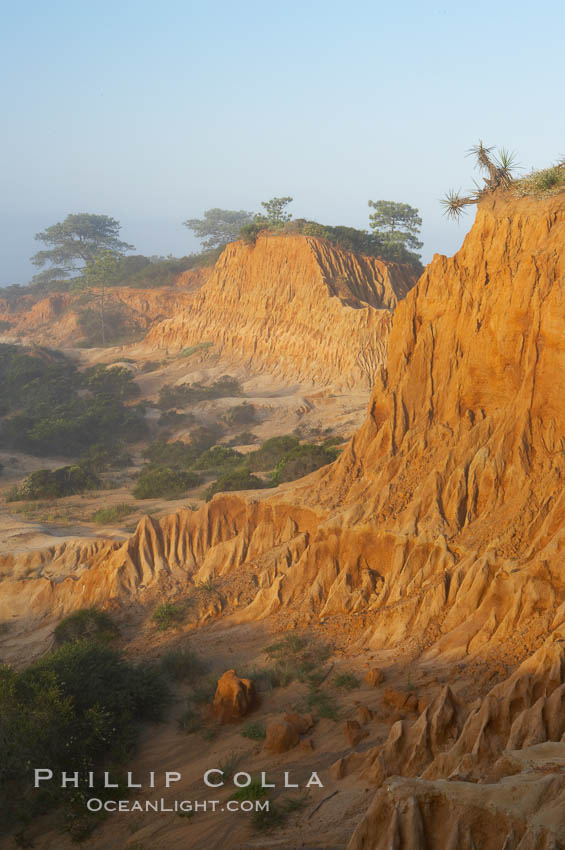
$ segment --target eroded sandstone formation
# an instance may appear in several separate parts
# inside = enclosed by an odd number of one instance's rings
[[[325,241],[309,237],[260,235],[254,246],[239,242],[228,245],[219,259],[209,280],[196,295],[191,307],[154,326],[146,338],[149,344],[172,351],[210,340],[223,357],[247,363],[256,370],[262,369],[279,378],[325,385],[337,382],[349,387],[367,381],[356,362],[361,345],[371,342],[384,356],[392,309],[415,284],[416,276],[411,267],[382,261],[376,258],[358,256],[342,250]]]
[[[486,689],[476,703],[466,704],[447,686],[428,707],[416,702],[392,727],[384,744],[345,756],[333,769],[336,777],[356,776],[376,789],[373,802],[352,836],[349,849],[433,850],[439,847],[490,850],[547,850],[565,847],[565,662],[564,501],[562,484],[565,471],[565,199],[562,195],[540,200],[495,197],[480,204],[476,221],[461,250],[452,259],[436,256],[415,288],[398,305],[393,316],[388,360],[377,379],[366,422],[336,463],[283,490],[264,496],[220,495],[199,511],[181,512],[157,522],[146,518],[127,543],[63,548],[36,556],[36,578],[4,580],[1,604],[19,623],[39,625],[80,605],[141,602],[155,592],[174,595],[211,576],[222,582],[222,595],[214,610],[202,608],[201,619],[229,614],[232,620],[255,620],[289,610],[299,624],[346,613],[360,624],[365,646],[409,648],[423,663],[464,664],[470,676],[494,658],[507,670],[504,681]],[[17,558],[2,562],[8,572],[23,568]]]
[[[50,293],[41,299],[27,294],[11,300],[0,297],[0,321],[2,328],[2,340],[28,344],[43,344],[48,346],[71,345],[83,338],[84,334],[80,326],[80,313],[89,305],[75,292]],[[153,323],[190,308],[193,295],[208,279],[211,269],[205,268],[185,272],[180,275],[176,286],[155,288],[111,287],[106,290],[105,299],[107,311],[119,310],[123,321],[128,327],[143,331],[148,330]],[[90,306],[96,307],[95,301]]]

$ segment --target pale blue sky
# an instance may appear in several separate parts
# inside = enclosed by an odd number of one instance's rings
[[[278,3],[120,0],[85,3],[67,0],[3,0],[0,52],[3,122],[1,135],[0,212],[1,253],[0,284],[26,281],[34,271],[27,258],[41,247],[33,234],[73,212],[105,213],[121,220],[123,238],[135,244],[139,253],[183,255],[199,245],[180,222],[211,207],[258,209],[261,201],[276,195],[293,195],[292,213],[328,223],[367,227],[368,198],[403,201],[419,208],[424,221],[425,261],[435,252],[452,253],[460,244],[474,213],[459,226],[443,219],[438,201],[446,189],[472,186],[472,165],[464,152],[478,140],[515,149],[525,168],[545,166],[565,153],[564,58],[565,13],[561,2],[418,2],[392,3],[320,0]]]

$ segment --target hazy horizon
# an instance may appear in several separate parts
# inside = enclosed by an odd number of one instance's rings
[[[305,8],[295,2],[267,9],[257,2],[203,4],[166,1],[157,8],[149,2],[100,3],[91,9],[65,1],[45,6],[37,2],[21,7],[4,6],[3,97],[7,125],[3,135],[0,222],[3,235],[0,285],[26,283],[35,271],[28,258],[43,246],[34,240],[35,233],[77,211],[107,214],[121,221],[123,239],[134,244],[138,253],[182,256],[198,249],[199,243],[181,223],[213,207],[258,210],[263,199],[291,194],[293,216],[363,228],[368,227],[368,199],[402,201],[418,208],[423,219],[424,262],[436,252],[450,254],[457,250],[475,215],[472,209],[459,225],[444,219],[438,200],[448,188],[470,188],[475,174],[465,151],[478,140],[515,150],[524,168],[544,167],[565,153],[565,116],[555,108],[555,94],[564,87],[565,75],[561,61],[561,6],[552,2],[532,10],[524,3],[474,4],[472,10],[453,4],[410,3],[392,8],[359,1],[348,5],[315,0]]]

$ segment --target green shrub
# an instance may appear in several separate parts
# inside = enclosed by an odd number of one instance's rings
[[[184,621],[186,617],[188,607],[187,603],[161,603],[154,611],[151,618],[159,630],[167,630],[173,627],[179,627]]]
[[[246,243],[250,245],[254,245],[258,236],[265,228],[265,223],[251,222],[250,223],[243,225],[240,231],[240,238]]]
[[[119,439],[129,442],[139,439],[146,434],[145,409],[143,405],[127,406],[116,395],[129,395],[135,388],[130,375],[124,375],[120,369],[115,370],[97,366],[96,374],[81,373],[70,359],[60,353],[41,348],[28,351],[18,346],[0,344],[0,415],[6,417],[1,425],[0,440],[4,446],[39,455],[77,456],[96,444],[113,446]]]
[[[55,629],[54,635],[56,645],[60,646],[65,643],[74,642],[80,640],[86,640],[106,643],[116,638],[119,633],[118,627],[107,613],[91,607],[79,610],[62,619]]]
[[[245,469],[242,470],[236,470],[228,472],[221,476],[211,485],[206,489],[206,499],[210,500],[215,493],[222,492],[255,489],[262,489],[269,485],[250,473]]]
[[[228,472],[241,465],[245,456],[231,448],[224,446],[215,446],[203,452],[194,462],[193,469],[204,471],[210,471],[216,474],[220,474]]]
[[[134,497],[138,499],[161,498],[172,499],[179,498],[188,490],[200,484],[200,478],[196,473],[186,470],[172,469],[168,467],[154,467],[150,466],[143,469],[139,474],[133,492]]]
[[[132,464],[132,460],[131,455],[127,452],[119,442],[112,445],[106,445],[102,443],[97,443],[93,445],[79,457],[79,465],[84,469],[90,472],[95,473],[103,472],[109,469],[115,469],[124,468]]]
[[[232,778],[235,772],[237,765],[241,762],[242,755],[233,751],[231,751],[228,755],[221,759],[218,765],[218,769],[222,771],[224,782]]]
[[[518,180],[514,183],[514,190],[520,195],[531,195],[551,193],[565,189],[565,162],[549,168],[536,171]]]
[[[232,407],[221,417],[229,428],[255,424],[259,421],[258,413],[254,405],[244,401],[242,404]]]
[[[306,699],[306,703],[309,710],[324,718],[335,720],[338,718],[338,710],[335,699],[332,695],[316,686],[311,686]]]
[[[275,485],[300,478],[334,461],[338,455],[335,449],[311,444],[302,444],[289,451],[276,466],[272,478]]]
[[[132,372],[124,366],[114,366],[108,367],[101,365],[97,365],[88,369],[84,373],[84,383],[86,388],[97,394],[107,395],[123,401],[137,396],[140,392],[140,388],[134,381]]]
[[[352,690],[356,689],[360,687],[360,682],[358,678],[354,674],[350,673],[343,673],[335,676],[334,680],[336,687],[347,690]]]
[[[20,486],[11,491],[6,498],[9,501],[47,499],[57,498],[80,493],[101,487],[101,482],[98,477],[79,466],[75,465],[51,470],[45,469],[37,470],[26,477]]]
[[[241,445],[243,446],[252,444],[258,442],[258,437],[253,433],[249,431],[245,431],[236,435],[230,439],[228,445],[233,446]]]
[[[162,413],[158,421],[158,424],[163,427],[168,427],[177,428],[194,424],[196,420],[195,416],[189,412],[181,413],[174,410],[169,410]]]
[[[207,400],[225,397],[234,397],[242,395],[242,389],[238,380],[230,376],[223,376],[207,386],[200,383],[174,385],[165,385],[160,391],[157,406],[163,410],[185,406]]]
[[[251,471],[268,471],[273,470],[278,463],[292,450],[299,446],[299,438],[293,435],[285,435],[267,439],[259,449],[245,456]]]
[[[200,657],[189,648],[183,647],[184,648],[174,649],[167,652],[161,657],[161,669],[166,676],[176,681],[188,681],[192,683],[201,677],[207,670],[208,666],[201,657]]]
[[[258,777],[252,777],[250,782],[247,786],[238,788],[238,790],[231,795],[229,799],[241,801],[247,800],[252,801],[260,799],[268,795],[268,789],[265,787],[261,776]],[[268,778],[265,783],[269,783]]]
[[[264,723],[260,722],[246,722],[242,728],[240,734],[244,737],[254,740],[263,740],[266,736],[266,728]]]
[[[182,349],[179,356],[184,357],[189,357],[198,352],[207,350],[213,346],[213,342],[209,341],[201,342],[189,347]]]
[[[166,682],[156,669],[146,665],[134,665],[123,658],[120,653],[102,644],[79,640],[65,644],[19,672],[6,666],[0,668],[0,716],[3,720],[0,738],[0,823],[4,826],[28,819],[61,804],[69,805],[69,793],[54,782],[37,789],[30,787],[30,766],[49,766],[56,776],[61,770],[79,769],[82,775],[103,763],[108,770],[129,756],[137,737],[137,720],[160,720],[170,697]],[[71,795],[75,799],[85,794],[99,796],[99,790],[82,787]]]
[[[92,518],[95,523],[102,525],[118,522],[131,514],[135,509],[135,507],[126,503],[120,503],[116,505],[108,508],[96,510]]]
[[[325,677],[326,673],[324,666],[333,651],[329,645],[316,642],[307,635],[289,634],[282,639],[266,647],[264,651],[272,661],[272,675],[279,685],[285,686],[295,680],[310,682],[314,679],[318,680]]]
[[[187,469],[192,465],[198,456],[193,446],[181,441],[169,442],[162,437],[149,444],[143,452],[143,456],[154,466],[163,466],[175,469]]]
[[[208,449],[216,445],[216,444],[224,432],[223,426],[219,423],[214,423],[206,426],[200,426],[194,429],[190,433],[190,444],[198,457]]]

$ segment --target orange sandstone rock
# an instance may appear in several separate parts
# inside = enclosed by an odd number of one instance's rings
[[[294,725],[283,719],[279,719],[271,722],[267,727],[266,734],[266,738],[262,749],[275,753],[283,753],[295,747],[299,742],[299,734]]]
[[[255,702],[255,689],[252,681],[248,679],[240,679],[234,669],[225,672],[219,679],[213,703],[213,711],[217,718],[223,723],[239,720],[248,714]]]

